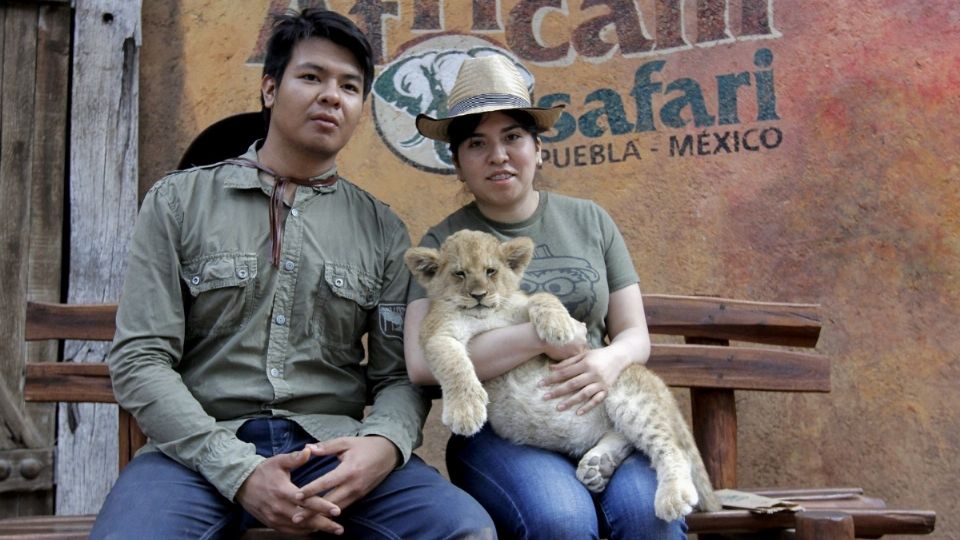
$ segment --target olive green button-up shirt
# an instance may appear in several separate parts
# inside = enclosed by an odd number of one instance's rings
[[[147,193],[135,227],[117,320],[117,333],[108,361],[118,402],[134,415],[150,440],[144,450],[158,450],[203,475],[229,500],[262,459],[251,444],[240,441],[234,433],[246,419],[263,416],[289,417],[320,441],[340,436],[382,435],[393,442],[406,461],[419,442],[427,408],[419,390],[407,379],[402,350],[402,326],[409,275],[402,258],[410,244],[405,225],[387,206],[343,178],[328,187],[298,187],[284,224],[280,268],[271,265],[268,210],[271,183],[254,169],[228,163],[171,173]],[[253,146],[243,157],[257,159]],[[365,362],[363,335],[369,351]]]

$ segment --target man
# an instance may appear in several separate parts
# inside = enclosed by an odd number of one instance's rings
[[[146,195],[135,230],[117,322],[117,334],[108,361],[119,403],[133,413],[149,438],[148,446],[124,469],[97,519],[91,538],[230,538],[258,522],[286,533],[327,532],[357,538],[424,538],[493,537],[493,524],[479,505],[410,453],[419,442],[427,408],[417,388],[407,379],[402,356],[402,317],[409,277],[401,257],[410,243],[403,223],[384,204],[337,175],[336,158],[358,124],[373,74],[370,46],[363,34],[346,18],[329,11],[312,9],[279,17],[268,45],[260,92],[269,118],[266,138],[237,159],[174,173],[160,180]],[[366,333],[369,352],[366,364],[361,337]]]

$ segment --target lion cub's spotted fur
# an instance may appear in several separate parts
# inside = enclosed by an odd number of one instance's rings
[[[577,476],[591,491],[602,492],[617,466],[637,447],[649,456],[659,478],[654,507],[658,518],[674,520],[692,511],[694,504],[705,510],[720,509],[700,456],[672,394],[658,377],[640,364],[624,369],[602,406],[584,415],[555,411],[555,403],[542,400],[536,388],[537,382],[548,374],[550,360],[544,356],[530,360],[507,373],[482,384],[477,378],[465,347],[472,336],[491,329],[530,321],[541,338],[554,345],[566,344],[575,337],[575,322],[557,298],[545,292],[527,296],[517,286],[532,256],[533,242],[525,236],[502,243],[487,233],[464,230],[451,235],[438,250],[412,247],[405,255],[406,264],[426,290],[432,305],[424,320],[420,336],[426,362],[440,384],[443,395],[442,422],[457,434],[472,435],[479,431],[487,418],[497,434],[514,442],[546,448],[580,458]]]

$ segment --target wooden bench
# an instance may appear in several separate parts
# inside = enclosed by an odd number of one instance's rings
[[[716,488],[737,488],[737,415],[734,391],[830,392],[830,360],[816,353],[796,350],[815,348],[821,329],[819,309],[817,305],[753,302],[707,297],[644,295],[644,302],[651,335],[682,336],[684,343],[654,343],[649,364],[670,386],[690,388],[693,433]],[[935,515],[932,511],[887,509],[881,500],[865,496],[860,488],[776,489],[749,491],[797,502],[805,509],[796,513],[755,514],[743,509],[691,514],[687,517],[688,531],[706,539],[728,534],[827,539],[876,538],[886,534],[928,534],[934,530]],[[51,361],[26,365],[24,399],[33,402],[115,402],[106,365]],[[116,305],[76,305],[27,303],[26,340],[112,340]],[[40,516],[0,521],[0,538],[85,538],[94,518],[90,516]],[[120,410],[118,467],[122,468],[146,440],[131,416]],[[244,538],[275,539],[288,536],[260,528],[249,532]]]

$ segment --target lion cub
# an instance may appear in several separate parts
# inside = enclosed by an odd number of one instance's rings
[[[553,404],[540,398],[536,382],[548,375],[550,359],[543,355],[481,385],[470,362],[466,345],[472,336],[487,330],[530,321],[540,338],[558,347],[575,338],[575,322],[558,299],[546,292],[527,296],[518,289],[522,274],[532,258],[533,241],[525,236],[501,243],[491,234],[463,229],[447,238],[439,250],[412,247],[405,253],[405,262],[419,282],[425,287],[432,305],[423,322],[420,338],[427,364],[441,386],[443,397],[442,422],[458,435],[474,435],[488,418],[495,433],[516,443],[543,447],[579,458],[577,477],[590,491],[601,492],[620,463],[637,447],[649,457],[659,479],[654,503],[656,516],[669,521],[682,517],[698,504],[703,510],[719,510],[720,504],[713,492],[701,458],[672,394],[658,377],[643,366],[634,364],[623,371],[602,406],[582,415],[556,411]]]

